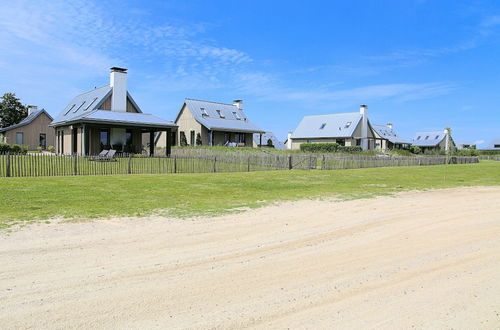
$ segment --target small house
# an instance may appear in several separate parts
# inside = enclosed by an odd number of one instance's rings
[[[400,149],[409,147],[412,144],[401,137],[397,135],[393,129],[393,124],[389,123],[385,125],[379,125],[373,124],[372,127],[374,131],[375,135],[375,149],[384,151],[394,149]]]
[[[434,152],[446,151],[450,150],[452,151],[456,150],[456,146],[448,130],[441,131],[433,131],[417,132],[415,136],[412,141],[412,145],[420,148],[423,152],[427,151]]]

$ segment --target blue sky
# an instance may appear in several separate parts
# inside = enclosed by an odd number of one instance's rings
[[[483,142],[481,148],[500,136],[500,3],[496,1],[427,1],[423,0],[363,1],[264,1],[260,0],[206,1],[12,1],[0,0],[0,93],[15,92],[24,103],[37,105],[56,115],[75,95],[109,82],[108,67],[120,65],[129,69],[129,90],[143,110],[173,120],[185,97],[230,102],[234,99],[243,99],[249,118],[263,128],[274,132],[284,141],[287,131],[292,131],[304,115],[357,111],[360,104],[368,104],[370,121],[377,124],[393,123],[398,134],[409,139],[419,130],[440,130],[447,126],[453,127],[455,141]]]

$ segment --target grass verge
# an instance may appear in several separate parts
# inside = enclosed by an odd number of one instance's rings
[[[238,209],[258,207],[272,202],[324,197],[361,198],[395,193],[400,191],[434,189],[464,186],[475,186],[500,185],[500,162],[484,161],[478,164],[416,167],[394,167],[328,171],[279,171],[240,173],[98,176],[19,178],[0,178],[0,228],[6,228],[13,225],[59,217],[71,219],[87,219],[117,216],[144,216],[156,214],[178,217],[211,216],[234,212]]]

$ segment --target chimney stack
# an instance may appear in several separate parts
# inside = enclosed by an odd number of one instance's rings
[[[28,116],[37,111],[38,111],[38,107],[34,105],[28,105],[27,108]]]
[[[233,102],[233,106],[234,104],[239,110],[243,111],[243,100],[234,100]]]
[[[392,130],[393,128],[393,124],[391,123],[387,123],[386,126],[389,130]]]
[[[112,89],[111,107],[111,111],[126,112],[127,98],[127,69],[123,68],[115,67],[110,68],[110,86]]]
[[[292,149],[292,132],[288,132],[287,137],[287,141],[286,145],[287,149]]]
[[[369,146],[368,141],[368,106],[366,105],[361,105],[360,108],[360,113],[362,117],[361,128],[361,147],[363,151],[364,151],[368,150]]]

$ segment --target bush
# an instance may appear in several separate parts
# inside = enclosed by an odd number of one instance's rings
[[[23,146],[15,144],[11,145],[7,144],[0,144],[0,153],[7,153],[22,154],[26,154],[28,150],[29,146],[27,145],[23,145]]]
[[[55,153],[55,147],[50,145],[47,147],[47,151],[52,152],[50,153]]]
[[[112,145],[112,149],[117,151],[118,152],[122,152],[123,146],[123,144],[121,143],[116,143]]]
[[[0,144],[0,153],[5,153],[10,152],[11,149],[9,144],[1,143]]]
[[[202,145],[202,141],[201,134],[199,133],[197,133],[196,138],[196,144],[197,146],[201,146]]]
[[[186,146],[188,145],[187,140],[187,139],[184,132],[182,130],[180,133],[180,146]]]
[[[273,142],[270,138],[269,140],[268,138],[266,146],[269,147],[274,148]]]
[[[411,146],[410,148],[410,152],[414,154],[420,154],[422,152],[420,147],[416,146]]]
[[[362,150],[360,146],[342,146],[336,143],[304,143],[300,145],[301,151],[306,152],[320,152],[325,153],[342,152],[346,153],[361,152]]]

